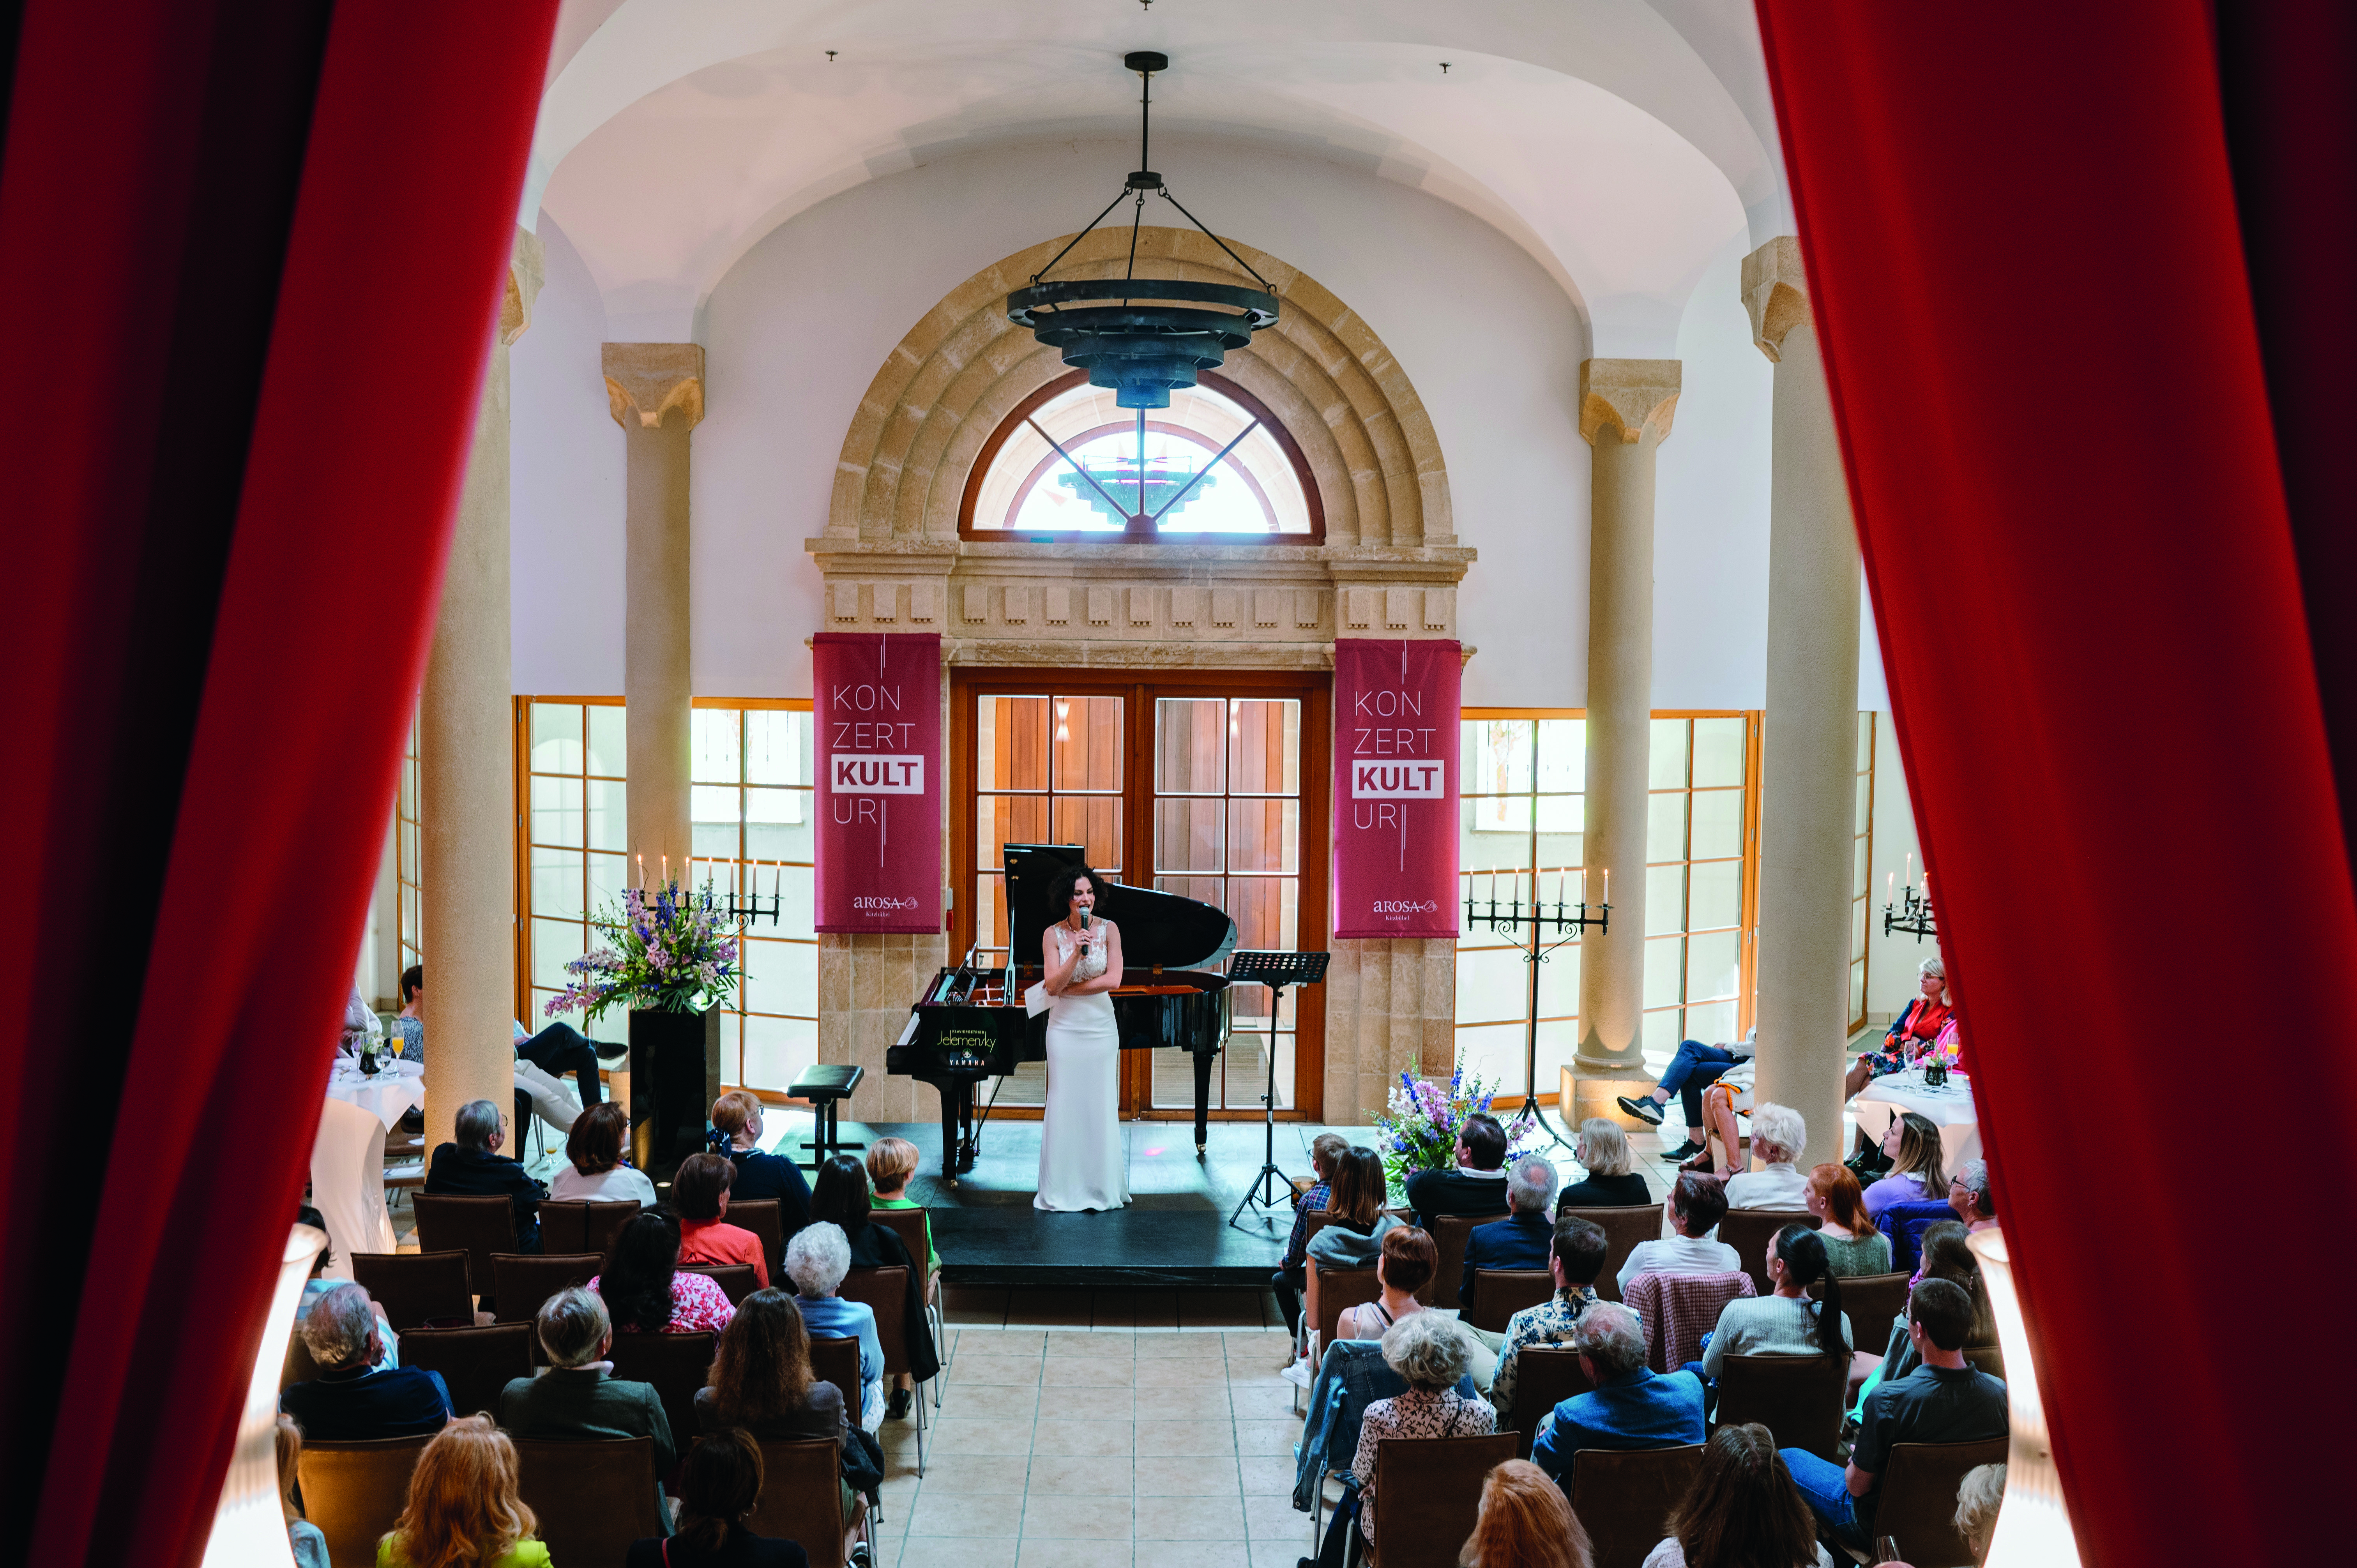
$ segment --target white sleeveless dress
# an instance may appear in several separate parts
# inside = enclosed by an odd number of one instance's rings
[[[1035,1208],[1054,1211],[1109,1209],[1129,1203],[1126,1147],[1119,1120],[1119,1038],[1111,997],[1099,993],[1052,998],[1046,1034],[1048,1085],[1042,1122],[1040,1160]],[[1104,922],[1091,921],[1096,939],[1090,955],[1072,971],[1073,981],[1094,979],[1105,972]],[[1060,920],[1049,933],[1060,963],[1074,949],[1078,937]]]

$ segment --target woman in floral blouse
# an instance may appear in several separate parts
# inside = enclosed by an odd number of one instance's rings
[[[1352,1467],[1360,1487],[1360,1526],[1368,1542],[1375,1540],[1374,1472],[1377,1445],[1384,1438],[1422,1438],[1490,1434],[1496,1429],[1493,1408],[1478,1398],[1467,1399],[1454,1391],[1469,1366],[1469,1352],[1454,1321],[1441,1313],[1418,1313],[1401,1319],[1383,1334],[1382,1348],[1385,1360],[1410,1386],[1405,1393],[1372,1402],[1366,1409]]]
[[[603,1298],[617,1332],[687,1332],[708,1330],[717,1333],[727,1326],[735,1312],[718,1283],[708,1275],[677,1271],[682,1235],[676,1221],[661,1210],[648,1210],[630,1221],[616,1240],[610,1266],[603,1275],[591,1278],[587,1288]]]

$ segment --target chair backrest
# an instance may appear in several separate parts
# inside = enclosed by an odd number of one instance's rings
[[[355,1253],[351,1260],[354,1282],[363,1286],[385,1313],[390,1326],[398,1336],[435,1319],[471,1324],[474,1318],[469,1255],[463,1248],[447,1251],[414,1253]]]
[[[1995,1342],[1981,1344],[1968,1344],[1962,1349],[1967,1364],[1985,1373],[2000,1380],[2005,1380],[2005,1363],[2001,1346]]]
[[[814,1378],[833,1383],[842,1396],[844,1407],[856,1423],[860,1417],[862,1387],[859,1340],[854,1336],[810,1335],[812,1366]]]
[[[874,1314],[888,1376],[909,1372],[906,1303],[909,1269],[896,1265],[888,1267],[856,1267],[847,1273],[838,1293],[843,1299],[868,1305]]]
[[[1792,1355],[1738,1355],[1725,1358],[1721,1364],[1716,1421],[1721,1425],[1756,1423],[1770,1428],[1778,1447],[1799,1447],[1832,1461],[1842,1423],[1848,1382],[1849,1359]]]
[[[1432,1438],[1384,1438],[1376,1442],[1374,1460],[1374,1561],[1382,1568],[1457,1568],[1459,1552],[1476,1524],[1484,1478],[1495,1466],[1516,1457],[1516,1438],[1512,1432],[1491,1434]]]
[[[511,1199],[502,1195],[468,1196],[419,1192],[413,1197],[420,1251],[463,1250],[468,1254],[470,1279],[476,1294],[492,1294],[494,1274],[490,1260],[493,1253],[518,1251],[518,1241]]]
[[[719,1284],[733,1307],[760,1287],[754,1270],[750,1264],[683,1264],[677,1265],[677,1272],[701,1273],[712,1278]]]
[[[871,1209],[870,1219],[890,1229],[895,1232],[916,1266],[930,1277],[930,1224],[928,1212],[922,1208],[896,1209],[877,1208]]]
[[[511,1380],[533,1377],[536,1339],[533,1326],[526,1324],[505,1324],[477,1327],[413,1330],[402,1336],[399,1351],[403,1365],[439,1372],[447,1385],[455,1414],[490,1413],[496,1421],[500,1393]]]
[[[1774,1236],[1787,1225],[1798,1223],[1813,1230],[1822,1226],[1819,1218],[1803,1209],[1730,1208],[1720,1220],[1717,1230],[1718,1240],[1737,1251],[1741,1268],[1751,1276],[1756,1293],[1765,1294],[1770,1287],[1766,1273],[1767,1250]]]
[[[532,1324],[542,1305],[557,1294],[574,1285],[585,1285],[601,1272],[603,1261],[599,1254],[586,1252],[551,1254],[500,1252],[490,1255],[490,1289],[495,1298],[495,1321],[501,1324]]]
[[[1892,1204],[1877,1219],[1877,1228],[1891,1240],[1891,1269],[1912,1274],[1920,1264],[1922,1233],[1933,1224],[1955,1219],[1954,1212],[1944,1200]]]
[[[745,1525],[754,1535],[791,1539],[802,1547],[813,1568],[842,1568],[845,1522],[842,1517],[840,1444],[833,1440],[809,1439],[791,1441],[762,1441],[763,1479],[761,1493]]]
[[[1439,1256],[1435,1274],[1416,1294],[1417,1299],[1426,1305],[1458,1306],[1458,1292],[1462,1281],[1465,1253],[1472,1229],[1510,1218],[1509,1212],[1503,1210],[1480,1216],[1435,1215],[1432,1235]]]
[[[1704,1445],[1695,1444],[1633,1450],[1581,1449],[1571,1456],[1566,1491],[1573,1511],[1590,1539],[1592,1568],[1641,1568],[1650,1551],[1664,1537],[1664,1522],[1690,1488],[1700,1466]]]
[[[309,1351],[298,1324],[289,1335],[286,1352],[283,1360],[279,1389],[282,1393],[295,1383],[314,1380],[318,1375],[317,1363]]]
[[[1605,1208],[1575,1208],[1560,1209],[1557,1217],[1575,1216],[1597,1224],[1606,1231],[1608,1244],[1607,1254],[1594,1287],[1602,1300],[1618,1301],[1621,1299],[1617,1281],[1618,1272],[1636,1245],[1663,1238],[1663,1208],[1658,1204]]]
[[[632,1200],[569,1199],[543,1201],[537,1210],[544,1251],[554,1253],[596,1252],[603,1259],[610,1255],[614,1240],[623,1227],[642,1209]]]
[[[1551,1272],[1544,1270],[1476,1270],[1472,1300],[1465,1314],[1465,1319],[1476,1328],[1502,1333],[1513,1313],[1549,1301],[1554,1290]]]
[[[1334,1344],[1340,1316],[1345,1308],[1379,1300],[1380,1289],[1374,1267],[1341,1270],[1329,1269],[1312,1261],[1308,1266],[1317,1270],[1319,1297],[1319,1320],[1316,1326],[1321,1337],[1321,1345]]]
[[[780,1200],[776,1198],[737,1200],[732,1197],[725,1216],[726,1222],[736,1225],[751,1232],[759,1240],[769,1277],[774,1282],[782,1282],[785,1240]],[[877,1211],[875,1218],[883,1219],[883,1211]]]
[[[1581,1367],[1578,1353],[1568,1346],[1528,1348],[1517,1353],[1517,1373],[1512,1418],[1520,1438],[1520,1456],[1529,1457],[1539,1423],[1565,1400],[1592,1391],[1594,1385]]]
[[[520,1496],[538,1518],[537,1536],[546,1546],[553,1564],[620,1563],[634,1541],[662,1535],[652,1437],[595,1440],[512,1439],[518,1454]]]
[[[1333,1224],[1338,1217],[1320,1208],[1307,1212],[1303,1238],[1303,1245],[1305,1249],[1327,1225]]]
[[[1892,1325],[1906,1309],[1911,1275],[1905,1273],[1845,1276],[1839,1280],[1843,1308],[1851,1326],[1853,1347],[1859,1351],[1867,1351],[1887,1345]],[[1821,1291],[1813,1290],[1812,1294],[1822,1298]]]
[[[430,1434],[360,1442],[306,1442],[297,1467],[306,1517],[323,1532],[332,1563],[374,1563],[379,1538],[391,1530],[404,1507],[411,1477]]]
[[[676,1442],[698,1430],[694,1406],[694,1395],[706,1383],[717,1337],[709,1331],[692,1333],[616,1333],[609,1355],[614,1378],[651,1383],[660,1397]]]
[[[1665,1374],[1702,1356],[1701,1335],[1712,1331],[1727,1302],[1755,1294],[1748,1275],[1738,1270],[1706,1274],[1687,1274],[1650,1272],[1632,1279],[1626,1305],[1638,1314],[1647,1334],[1650,1367]]]
[[[1974,1442],[1937,1444],[1901,1443],[1891,1445],[1874,1510],[1873,1534],[1895,1537],[1903,1561],[1919,1563],[1972,1563],[1973,1553],[1953,1523],[1958,1491],[1964,1475],[1982,1464],[2002,1464],[2007,1460],[2008,1439],[2002,1436]]]

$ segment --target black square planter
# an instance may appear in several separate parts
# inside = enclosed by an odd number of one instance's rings
[[[682,1160],[705,1149],[709,1111],[719,1091],[719,1010],[716,1006],[698,1013],[633,1009],[630,1015],[630,1123],[633,1163],[654,1182],[667,1183]]]

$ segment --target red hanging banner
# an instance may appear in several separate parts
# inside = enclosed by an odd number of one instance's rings
[[[820,932],[937,933],[943,929],[941,648],[938,634],[819,633],[813,639],[817,833],[815,847],[815,929]]]
[[[1454,938],[1459,933],[1456,903],[1461,650],[1457,640],[1338,639],[1335,645],[1335,704],[1333,875],[1334,936],[1343,939],[1405,937]]]

